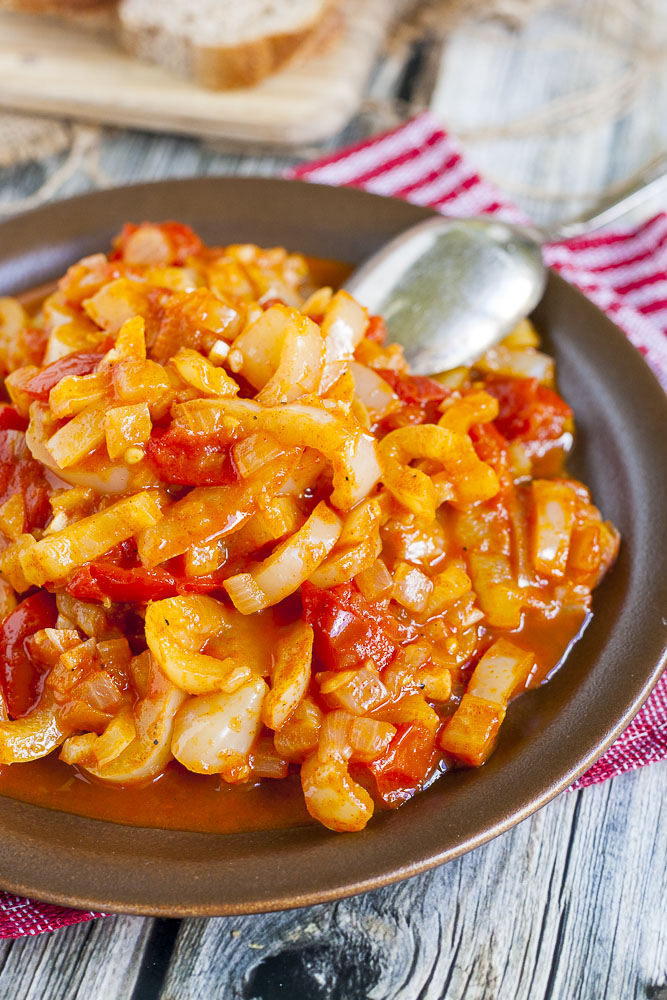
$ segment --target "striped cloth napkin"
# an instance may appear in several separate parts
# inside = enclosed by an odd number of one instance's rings
[[[291,171],[288,176],[318,183],[357,186],[378,194],[401,198],[455,216],[494,214],[510,222],[526,221],[523,215],[501,192],[477,174],[453,139],[425,112],[395,130]],[[660,214],[636,229],[614,230],[545,247],[545,260],[612,317],[647,360],[667,391],[667,213]],[[601,759],[582,776],[573,788],[585,787],[655,761],[667,759],[667,676],[663,676],[639,714]],[[94,913],[65,909],[0,892],[0,938],[14,938],[50,931],[100,915]]]

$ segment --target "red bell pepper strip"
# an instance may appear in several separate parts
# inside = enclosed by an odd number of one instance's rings
[[[0,682],[10,718],[16,718],[27,714],[37,703],[41,694],[40,680],[44,672],[33,662],[26,649],[26,640],[40,629],[55,627],[58,612],[54,595],[41,590],[22,601],[0,624]]]
[[[398,651],[398,638],[395,625],[384,611],[379,613],[349,584],[327,590],[323,590],[306,581],[302,586],[303,619],[314,628],[314,651],[327,670],[343,670],[361,666],[370,657],[375,663],[380,671],[392,662]]]
[[[424,726],[418,723],[399,724],[396,734],[383,756],[368,765],[376,780],[379,795],[389,806],[397,806],[411,797],[421,786],[432,769],[436,759],[434,735]]]
[[[88,351],[82,351],[69,354],[48,365],[29,379],[22,389],[35,400],[47,401],[51,390],[55,386],[66,376],[78,376],[93,373],[103,358],[103,353]]]
[[[124,568],[111,563],[95,562],[86,565],[78,570],[70,577],[66,589],[69,594],[83,601],[102,601],[106,599],[121,603],[146,602],[152,600],[159,600],[180,594],[197,593],[205,593],[221,588],[223,582],[216,576],[211,574],[198,577],[178,577],[163,569]]]

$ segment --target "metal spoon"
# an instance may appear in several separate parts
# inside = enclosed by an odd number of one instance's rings
[[[411,370],[417,374],[432,374],[468,363],[506,336],[519,320],[530,314],[542,296],[548,275],[541,254],[542,243],[593,230],[624,214],[667,182],[667,173],[647,178],[646,171],[629,185],[618,200],[600,207],[595,213],[563,226],[559,231],[530,226],[515,226],[491,219],[456,219],[433,217],[407,230],[376,252],[351,275],[344,287],[368,309],[385,317],[391,339],[403,345]]]

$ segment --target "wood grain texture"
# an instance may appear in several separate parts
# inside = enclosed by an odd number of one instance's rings
[[[114,917],[35,938],[0,943],[0,1000],[338,1000],[667,1000],[667,817],[665,813],[666,764],[625,775],[606,784],[562,796],[516,828],[474,852],[432,872],[361,897],[282,914],[176,922]],[[656,91],[638,104],[619,126],[605,126],[601,132],[535,137],[519,142],[473,142],[468,151],[494,176],[519,188],[541,186],[564,196],[550,202],[519,196],[523,206],[544,221],[565,217],[583,207],[580,192],[595,191],[610,178],[623,176],[667,142],[665,93]],[[532,83],[537,69],[526,54],[475,44],[462,32],[447,46],[435,101],[435,112],[446,121],[472,126],[483,111],[486,120],[499,121]],[[100,133],[99,164],[108,184],[196,174],[277,174],[295,157],[251,157],[174,136],[107,130]],[[28,193],[58,166],[58,158],[25,168],[0,172],[0,197]],[[383,66],[376,75],[375,97],[386,95],[383,84],[401,78],[398,68]],[[92,186],[91,177],[79,172],[58,193],[73,194]],[[568,66],[539,83],[546,92],[558,92]],[[344,138],[373,125],[372,119],[353,125]]]
[[[561,122],[540,123],[540,116],[549,102],[587,91],[593,84],[606,88],[624,67],[622,38],[617,47],[600,44],[599,26],[612,17],[610,0],[586,0],[586,4],[545,3],[545,12],[529,21],[524,31],[515,33],[488,24],[463,26],[450,37],[431,104],[437,115],[462,141],[482,172],[517,200],[531,217],[544,222],[567,218],[591,208],[604,187],[622,181],[667,149],[667,62],[659,60],[634,101],[620,117],[606,111],[602,97],[589,114],[565,116]],[[653,0],[636,6],[653,10],[657,32],[667,28],[667,0]],[[664,192],[634,217],[643,218],[667,207]],[[577,31],[577,16],[586,8],[586,27]],[[534,116],[533,124],[520,126]]]
[[[0,942],[0,1000],[112,1000],[130,997],[140,970],[142,956],[154,922],[146,918],[111,916],[84,924],[78,924],[50,934]]]

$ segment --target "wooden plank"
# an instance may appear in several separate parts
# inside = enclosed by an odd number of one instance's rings
[[[629,51],[620,36],[616,49],[601,40],[600,27],[610,9],[607,0],[591,0],[568,10],[555,4],[529,20],[525,30],[513,33],[496,26],[468,23],[452,34],[444,48],[440,72],[432,102],[433,112],[451,131],[461,137],[470,156],[488,178],[494,180],[536,221],[564,220],[593,206],[603,188],[626,178],[667,148],[667,76],[656,67],[618,121],[601,98],[591,115],[566,118],[557,126],[540,123],[540,113],[551,101],[617,80]],[[664,194],[634,215],[638,220],[665,208]],[[655,23],[667,24],[667,0],[654,0]],[[518,121],[526,123],[521,130],[515,128]]]
[[[0,942],[0,1000],[117,1000],[128,1000],[132,993],[140,968],[141,958],[154,921],[139,917],[112,916],[68,927],[50,934]]]
[[[667,1000],[666,843],[664,804],[666,765],[656,765],[601,786],[562,797],[503,837],[435,872],[359,898],[291,913],[185,922],[162,989],[158,961],[152,981],[139,962],[152,921],[132,943],[125,928],[138,918],[119,918],[14,943],[0,943],[0,1000],[73,997],[127,1000],[139,983],[134,1000],[148,1000],[159,992],[164,1000],[218,997],[233,1000],[301,999],[462,1000]],[[653,152],[667,125],[665,87],[656,89],[617,127],[555,137],[541,135],[523,142],[474,141],[469,150],[490,173],[521,190],[540,186],[564,196],[549,203],[523,196],[523,205],[544,219],[565,216],[582,206],[576,195],[622,175]],[[443,120],[468,127],[482,112],[487,120],[503,121],[516,91],[528,91],[540,74],[527,54],[469,41],[459,32],[446,51],[436,105]],[[290,160],[241,157],[170,137],[108,132],[101,139],[101,165],[114,182],[201,173],[277,173]],[[5,174],[2,192],[27,192],[32,182],[29,170]],[[81,172],[62,190],[65,194],[82,190],[92,182]],[[549,77],[548,94],[556,91],[565,77]],[[125,956],[112,938],[129,942]]]
[[[487,1000],[639,998],[664,985],[667,939],[665,920],[667,835],[662,802],[667,766],[657,765],[607,784],[564,795],[518,827],[489,844],[433,872],[357,898],[298,911],[241,918],[184,921],[162,995],[163,1000],[195,1000],[216,995],[235,1000],[271,1000],[280,996],[327,1000],[375,997],[384,1000]]]
[[[112,34],[87,34],[55,20],[0,12],[0,102],[6,107],[141,128],[270,143],[300,143],[321,139],[339,130],[355,111],[371,68],[396,7],[395,0],[366,0],[362,5],[353,0],[344,0],[341,37],[320,50],[295,57],[283,70],[249,89],[213,92],[172,75],[158,67],[142,63],[119,50]]]

